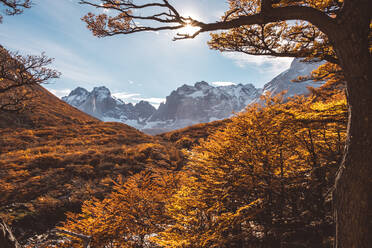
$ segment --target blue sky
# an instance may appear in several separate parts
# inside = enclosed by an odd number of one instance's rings
[[[292,59],[286,58],[271,58],[234,53],[222,53],[209,49],[206,43],[209,38],[209,34],[203,34],[193,40],[173,41],[174,32],[166,31],[158,33],[139,33],[130,35],[101,38],[94,37],[80,19],[86,12],[93,10],[88,7],[77,4],[78,0],[33,0],[34,6],[21,15],[12,17],[5,16],[3,22],[0,26],[0,44],[11,50],[26,54],[39,54],[44,51],[49,57],[55,58],[53,66],[62,73],[61,78],[45,86],[58,96],[63,96],[76,87],[81,86],[90,90],[94,87],[104,85],[110,89],[112,93],[127,102],[134,102],[145,99],[156,105],[163,100],[171,91],[184,84],[193,84],[198,81],[217,82],[252,83],[257,87],[261,87],[280,72],[288,68]],[[172,2],[184,13],[210,22],[218,19],[227,7],[226,1],[204,0],[173,0]]]

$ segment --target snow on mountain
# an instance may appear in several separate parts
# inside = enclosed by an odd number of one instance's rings
[[[218,86],[213,86],[204,81],[198,82],[194,85],[183,85],[175,90],[167,97],[165,103],[161,103],[157,110],[148,101],[142,101],[134,105],[131,103],[126,104],[123,101],[112,96],[109,90],[105,87],[96,87],[90,92],[80,87],[76,88],[68,96],[61,98],[66,102],[78,108],[83,111],[104,121],[113,121],[122,122],[148,133],[158,133],[181,128],[195,124],[228,118],[232,116],[234,112],[240,112],[249,104],[260,101],[260,96],[269,91],[273,96],[285,90],[286,90],[285,98],[297,95],[308,94],[308,86],[316,87],[320,86],[324,82],[318,82],[308,81],[299,83],[295,83],[291,81],[299,76],[307,76],[313,70],[325,62],[309,63],[300,62],[300,59],[294,59],[289,69],[281,73],[265,85],[263,89],[257,89],[251,84],[234,84]]]
[[[67,96],[62,98],[63,100],[71,105],[76,107],[84,112],[104,121],[112,121],[128,123],[136,127],[141,127],[143,122],[144,121],[151,116],[156,109],[148,102],[142,101],[134,105],[131,103],[126,104],[123,101],[112,96],[108,88],[102,86],[100,87],[96,87],[90,92],[80,87],[79,87],[74,90]]]
[[[203,82],[197,82],[194,86],[184,85],[175,90],[166,98],[166,102],[161,104],[156,112],[151,117],[142,129],[158,129],[171,130],[180,128],[197,123],[208,122],[215,120],[223,119],[232,116],[234,112],[239,112],[249,104],[259,97],[261,90],[256,88],[251,84],[241,85],[243,84],[215,87],[210,85],[206,82],[202,81]]]
[[[77,87],[77,88],[70,92],[70,93],[68,96],[62,97],[62,100],[68,103],[73,106],[80,106],[88,97],[89,93],[86,89],[79,87]]]
[[[268,92],[272,95],[276,95],[280,93],[285,90],[288,92],[284,95],[284,98],[292,97],[295,95],[305,95],[309,93],[308,87],[317,87],[321,86],[324,82],[315,82],[310,80],[303,82],[292,82],[291,80],[295,79],[300,76],[306,76],[310,75],[311,71],[312,71],[324,63],[324,61],[316,62],[315,63],[301,62],[301,58],[295,58],[292,62],[290,68],[277,76],[265,85],[263,89],[264,94]]]

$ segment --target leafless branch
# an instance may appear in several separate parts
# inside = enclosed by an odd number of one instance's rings
[[[0,111],[16,112],[21,110],[28,106],[34,96],[33,90],[30,86],[46,83],[50,80],[60,77],[60,73],[55,70],[45,67],[52,63],[53,59],[49,58],[43,54],[40,56],[34,56],[30,55],[26,56],[19,55],[18,53],[8,51],[4,48],[0,46]]]
[[[0,5],[3,5],[3,12],[7,15],[11,15],[9,16],[15,15],[22,14],[24,9],[30,8],[32,4],[31,0],[0,0]],[[0,14],[0,24],[2,20],[2,17]]]
[[[31,55],[23,56],[15,52],[9,52],[4,48],[0,46],[0,93],[4,93],[8,90],[26,85],[32,85],[46,83],[52,79],[58,78],[61,74],[55,70],[45,67],[52,63],[53,59],[49,58],[43,53],[39,56],[35,56]]]

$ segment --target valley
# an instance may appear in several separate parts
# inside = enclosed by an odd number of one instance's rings
[[[372,33],[370,0],[301,0],[278,1],[268,0],[187,1],[175,0],[88,0],[72,1],[28,0],[0,0],[0,248],[372,248],[371,222],[372,124]]]

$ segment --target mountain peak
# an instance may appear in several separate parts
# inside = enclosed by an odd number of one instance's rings
[[[80,87],[78,87],[73,90],[73,92],[72,90],[68,96],[62,97],[62,100],[70,104],[70,105],[77,106],[81,105],[88,97],[89,96],[89,92],[84,88]]]
[[[208,122],[228,118],[233,115],[233,112],[238,112],[244,109],[248,105],[254,102],[259,102],[261,94],[268,91],[275,95],[286,89],[287,93],[284,98],[308,93],[307,86],[321,85],[323,83],[309,81],[298,83],[292,83],[291,80],[301,76],[309,75],[309,73],[323,62],[311,63],[301,61],[301,59],[295,59],[292,63],[289,69],[281,73],[264,86],[264,89],[258,89],[252,84],[234,84],[222,86],[213,86],[204,81],[200,81],[190,85],[185,84],[179,87],[166,97],[166,103],[161,103],[157,111],[148,101],[141,101],[134,105],[130,103],[127,104],[112,97],[109,89],[103,86],[94,88],[91,93],[80,87],[76,89],[67,97],[62,99],[77,107],[83,111],[105,121],[113,121],[122,122],[150,133],[173,130],[197,123]]]
[[[93,91],[90,93],[98,98],[98,100],[106,99],[105,98],[111,97],[111,93],[109,89],[108,88],[104,86],[99,86],[101,87],[94,87]]]
[[[265,92],[270,92],[271,95],[276,95],[285,90],[287,92],[284,96],[284,98],[292,97],[296,95],[305,95],[309,93],[308,87],[317,87],[321,86],[324,82],[315,82],[310,80],[303,82],[291,82],[295,79],[300,76],[306,76],[310,75],[313,70],[317,68],[324,63],[324,61],[312,62],[302,62],[303,58],[295,58],[292,62],[290,68],[283,72],[278,75],[265,85],[263,91]]]
[[[104,121],[126,122],[130,122],[132,126],[136,126],[136,123],[143,122],[147,118],[151,116],[156,109],[152,105],[146,101],[141,101],[134,106],[132,103],[125,104],[123,101],[112,96],[110,90],[104,86],[99,86],[101,87],[96,87],[90,92],[80,87],[77,88],[67,96],[61,99],[75,107],[76,107],[84,112]]]
[[[196,88],[199,90],[208,89],[213,87],[214,86],[210,86],[207,82],[203,81],[199,81],[201,82],[196,82],[194,86]]]
[[[90,93],[86,90],[87,89],[80,87],[75,88],[73,91],[70,92],[69,96],[72,95],[81,95]]]

